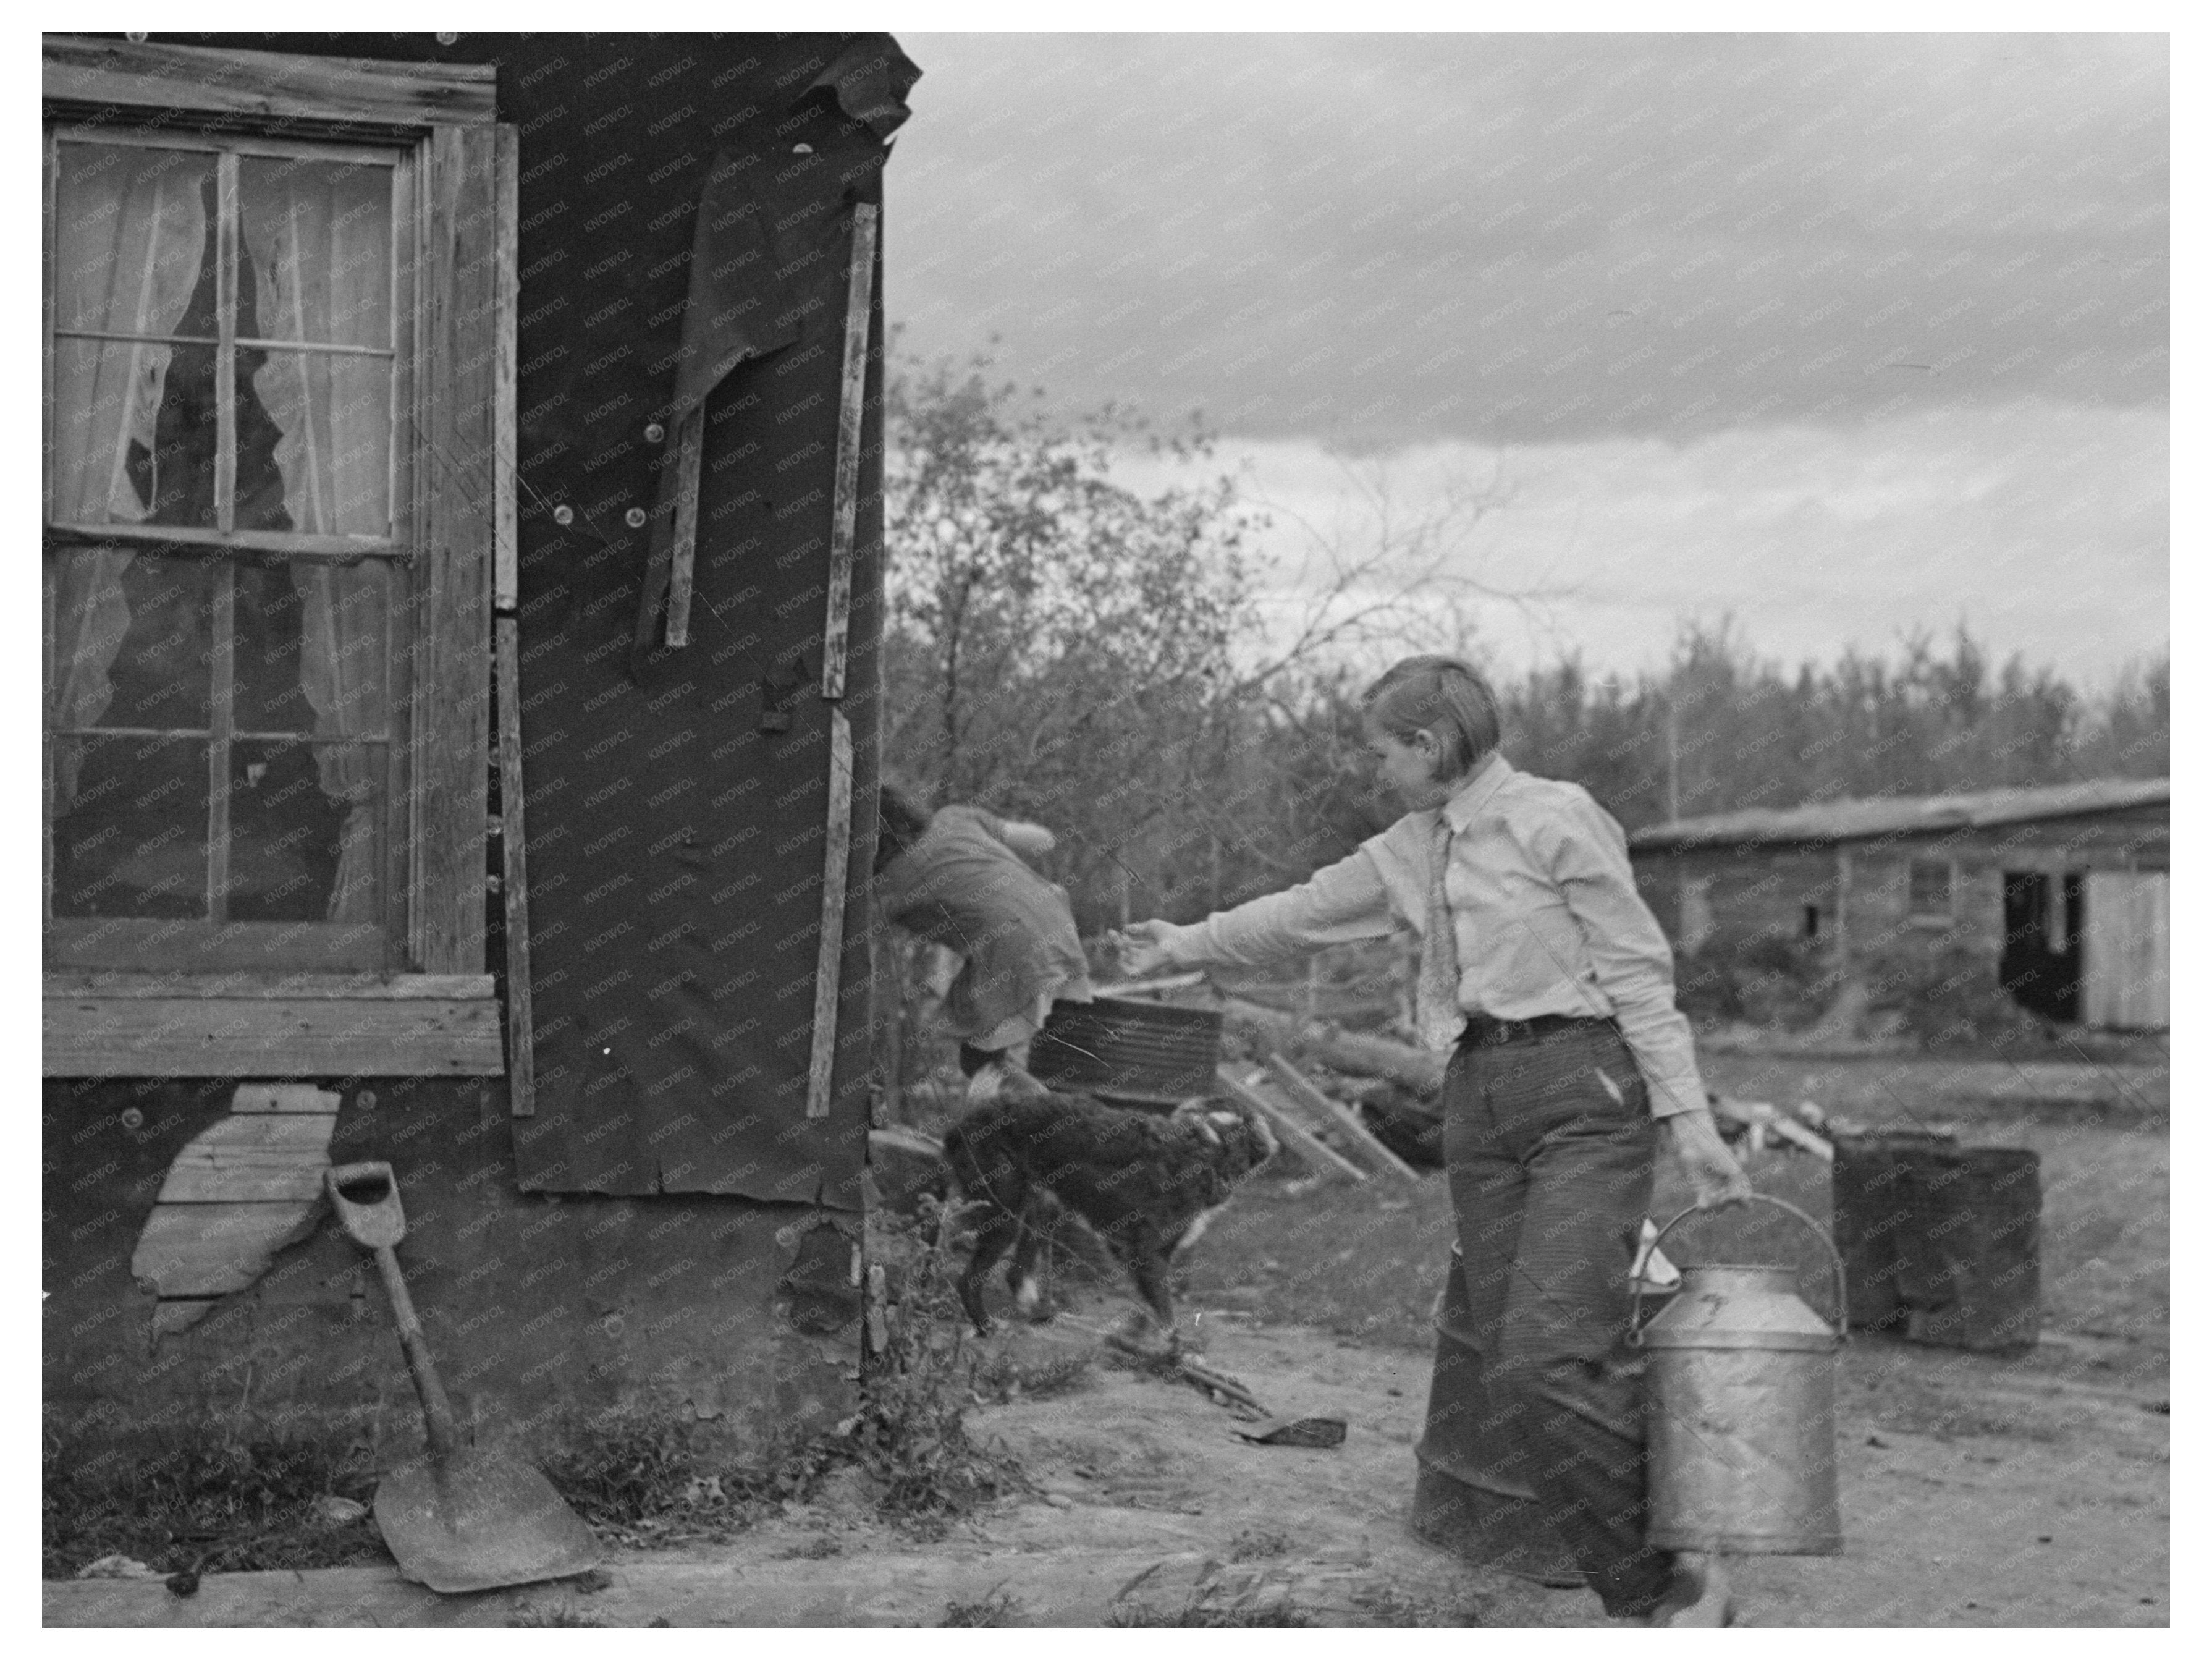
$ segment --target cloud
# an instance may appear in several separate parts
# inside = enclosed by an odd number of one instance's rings
[[[908,36],[925,75],[892,169],[888,303],[918,350],[967,353],[996,333],[1003,367],[1077,406],[1112,398],[1163,413],[1200,406],[1224,430],[1390,449],[1437,435],[1540,444],[1621,431],[1686,438],[1775,421],[1832,422],[2029,398],[2118,408],[2160,407],[2166,388],[2166,49],[2160,35],[1180,35]]]
[[[1844,426],[1786,423],[1720,429],[1683,441],[1621,435],[1495,448],[1454,439],[1352,459],[1310,440],[1227,440],[1213,460],[1242,472],[1249,497],[1275,510],[1267,609],[1279,632],[1321,587],[1316,536],[1356,550],[1374,541],[1378,487],[1401,527],[1440,514],[1452,501],[1487,495],[1492,505],[1455,543],[1450,570],[1498,589],[1543,594],[1529,605],[1493,601],[1477,611],[1477,643],[1510,670],[1578,650],[1592,670],[1629,672],[1664,663],[1681,620],[1731,616],[1762,656],[1830,662],[1846,645],[1890,656],[1916,628],[1943,637],[1962,622],[2000,659],[2014,653],[2099,684],[2130,660],[2165,648],[2170,623],[2166,541],[2168,432],[2163,414],[2030,400],[1980,409],[1917,412]],[[1128,461],[1122,477],[1140,488],[1167,481],[1160,463]]]

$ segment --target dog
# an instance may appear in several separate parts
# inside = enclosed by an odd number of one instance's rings
[[[1194,1243],[1239,1184],[1274,1155],[1279,1145],[1262,1118],[1200,1098],[1167,1116],[1108,1105],[1087,1096],[1052,1092],[1038,1087],[990,1102],[967,1114],[947,1134],[944,1151],[956,1197],[984,1206],[985,1216],[958,1287],[963,1306],[979,1335],[993,1329],[981,1295],[985,1277],[1011,1245],[1016,1252],[1007,1276],[1019,1312],[1031,1314],[1041,1295],[1036,1261],[1055,1215],[1066,1210],[1085,1222],[1127,1273],[1163,1332],[1176,1330],[1168,1271],[1176,1253]]]

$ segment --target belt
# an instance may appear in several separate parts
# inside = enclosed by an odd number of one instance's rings
[[[1518,1020],[1499,1019],[1481,1013],[1469,1016],[1459,1041],[1461,1047],[1489,1047],[1533,1040],[1559,1032],[1578,1029],[1612,1030],[1614,1025],[1610,1018],[1548,1014]]]

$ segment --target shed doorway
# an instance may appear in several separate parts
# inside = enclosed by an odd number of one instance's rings
[[[2081,1020],[2085,898],[2082,876],[2077,873],[2006,872],[2003,876],[2004,939],[1998,967],[2000,984],[2021,1006],[2043,1018],[2070,1025]]]

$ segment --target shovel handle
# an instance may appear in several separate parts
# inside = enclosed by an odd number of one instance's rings
[[[392,1247],[384,1244],[374,1249],[374,1256],[393,1310],[401,1345],[424,1416],[426,1437],[433,1459],[442,1462],[459,1445],[457,1421],[429,1354],[425,1336]]]

